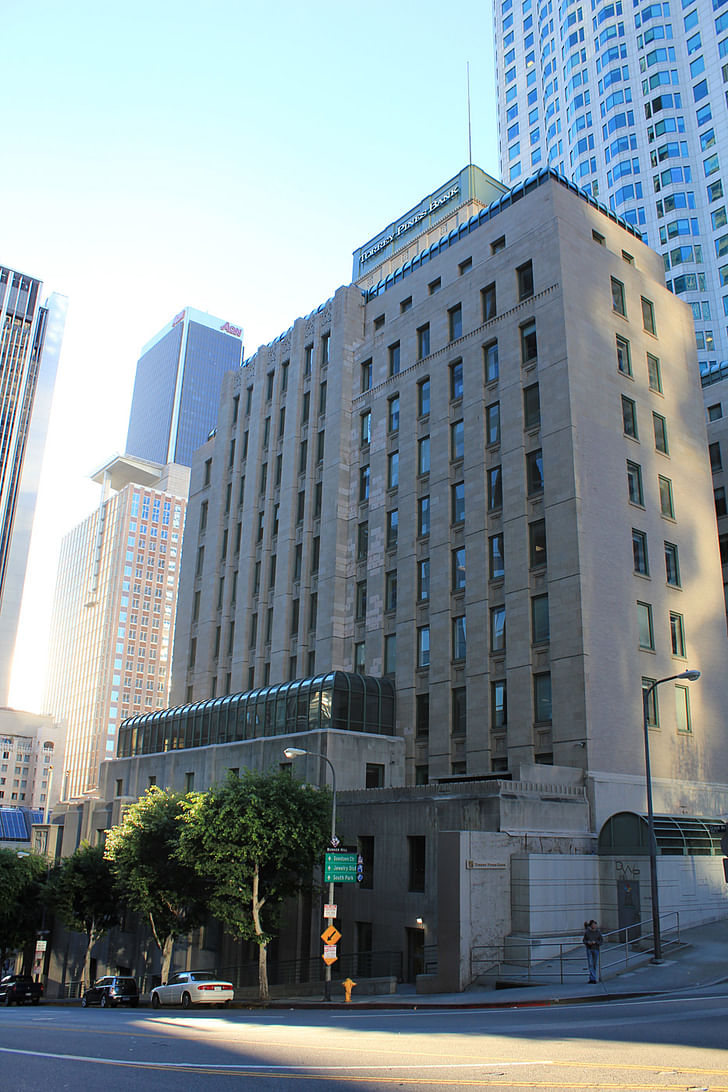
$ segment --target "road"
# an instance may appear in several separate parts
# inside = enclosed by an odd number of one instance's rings
[[[212,1092],[241,1087],[259,1092],[296,1089],[382,1090],[388,1088],[546,1090],[550,1092],[578,1092],[582,1090],[728,1092],[728,992],[723,985],[697,995],[686,992],[658,998],[492,1010],[455,1009],[381,1010],[374,1009],[193,1011],[136,1009],[112,1011],[51,1004],[0,1010],[0,1088],[22,1092],[63,1092],[96,1087],[113,1092],[146,1090]]]

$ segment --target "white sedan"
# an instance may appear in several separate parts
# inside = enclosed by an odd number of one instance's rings
[[[158,1008],[163,1005],[180,1005],[186,1009],[199,1004],[215,1004],[221,1007],[227,1006],[233,998],[234,992],[232,983],[220,980],[215,973],[206,971],[179,972],[172,974],[166,984],[154,988],[151,992],[151,1003],[153,1008]]]

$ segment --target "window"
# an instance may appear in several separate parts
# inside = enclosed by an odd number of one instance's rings
[[[463,364],[461,359],[452,363],[449,368],[450,376],[450,400],[455,401],[463,398]]]
[[[398,488],[399,451],[393,451],[387,457],[387,486],[390,490]]]
[[[657,687],[652,688],[656,680],[642,676],[643,705],[643,709],[646,701],[647,724],[651,727],[659,727],[659,714],[657,700]]]
[[[432,295],[440,289],[441,285],[441,278],[438,277],[434,280],[428,284],[428,294]]]
[[[483,322],[489,321],[495,317],[497,313],[496,308],[496,287],[494,282],[481,290],[482,312],[482,318]]]
[[[534,695],[534,716],[536,723],[551,723],[552,716],[551,675],[547,672],[542,674],[534,675],[533,681]]]
[[[506,728],[507,722],[507,692],[505,680],[494,681],[491,685],[491,728],[494,730],[502,730]]]
[[[428,558],[418,561],[417,596],[420,603],[428,601],[430,594],[430,560]]]
[[[489,537],[488,543],[489,565],[489,579],[492,580],[504,578],[504,570],[503,534],[499,533]]]
[[[418,415],[421,417],[429,415],[430,411],[430,382],[429,378],[425,378],[418,383]]]
[[[526,461],[527,492],[530,497],[543,492],[544,487],[543,468],[543,461],[541,448],[526,454]]]
[[[458,275],[461,276],[468,272],[472,269],[472,257],[471,257],[464,260],[458,264]]]
[[[398,508],[387,511],[386,520],[386,548],[389,550],[396,549],[398,540]]]
[[[358,525],[357,544],[357,561],[366,561],[368,554],[368,522],[364,521]]]
[[[417,647],[417,667],[421,669],[429,667],[430,661],[430,627],[427,625],[418,628],[417,633],[418,640]]]
[[[417,694],[415,700],[415,722],[416,736],[419,738],[427,738],[429,734],[429,694]]]
[[[641,575],[649,576],[649,570],[647,544],[647,537],[646,533],[633,528],[632,533],[633,556],[634,572]]]
[[[678,731],[687,733],[691,732],[691,725],[688,687],[677,684],[675,686],[675,703],[676,727]]]
[[[534,293],[534,286],[532,262],[528,262],[517,268],[518,297],[520,301],[531,297]]]
[[[652,616],[652,608],[650,604],[638,601],[637,606],[639,641],[639,646],[641,649],[654,651],[654,636]]]
[[[548,642],[550,638],[550,631],[548,601],[548,595],[544,594],[532,598],[531,603],[531,614],[532,640],[533,644],[542,644]]]
[[[462,336],[462,306],[459,304],[448,310],[448,318],[449,340],[452,342]]]
[[[418,475],[427,475],[430,471],[430,436],[424,436],[418,442]]]
[[[637,419],[635,402],[625,396],[621,396],[621,402],[624,434],[634,439],[638,439]]]
[[[486,443],[489,447],[500,443],[500,404],[497,402],[486,407]]]
[[[627,469],[628,491],[629,501],[633,504],[643,507],[644,502],[641,467],[637,464],[627,461]]]
[[[669,619],[671,646],[672,654],[682,658],[686,658],[686,647],[683,617],[680,613],[670,612]]]
[[[713,422],[722,418],[722,407],[720,403],[719,403],[708,406],[707,411],[708,421]]]
[[[386,635],[384,641],[384,674],[390,676],[396,674],[396,635]]]
[[[612,306],[614,311],[619,314],[626,316],[626,310],[624,286],[620,281],[612,277],[611,282]]]
[[[408,836],[407,840],[408,848],[409,871],[408,890],[415,892],[424,892],[426,875],[425,870],[425,859],[426,841],[424,836]]]
[[[536,326],[535,320],[531,320],[520,327],[521,360],[523,365],[527,365],[533,363],[537,358],[537,349]]]
[[[451,460],[458,460],[464,458],[464,422],[461,420],[451,424]]]
[[[327,381],[321,381],[319,389],[319,416],[324,415],[326,411],[327,397]]]
[[[678,548],[676,544],[665,542],[664,544],[666,575],[666,580],[669,585],[676,587],[680,587]]]
[[[328,364],[330,357],[330,332],[326,332],[321,338],[321,361],[322,365]]]
[[[388,352],[389,358],[389,375],[392,376],[398,374],[400,370],[400,343],[396,341],[393,345],[389,346]]]
[[[496,340],[483,347],[485,383],[491,383],[497,381],[499,376],[498,344]]]
[[[487,471],[488,491],[488,511],[491,512],[502,508],[502,474],[500,466],[492,467]]]
[[[466,583],[465,554],[465,547],[458,547],[452,551],[451,559],[452,575],[452,582],[451,586],[453,591],[459,591],[464,590]]]
[[[451,520],[453,524],[463,523],[465,516],[465,486],[463,481],[455,483],[451,487]]]
[[[616,339],[616,348],[618,369],[623,375],[631,376],[632,372],[629,342],[624,338],[617,334]]]
[[[453,619],[452,626],[452,654],[454,660],[464,660],[466,656],[466,620],[465,616],[460,616]]]
[[[453,736],[465,736],[467,731],[466,706],[466,687],[458,687],[452,689],[452,726],[451,730]]]
[[[360,368],[361,380],[361,393],[365,392],[371,389],[372,385],[372,360],[370,359],[361,364]]]
[[[668,455],[668,445],[666,421],[664,417],[654,412],[652,413],[653,425],[656,450]]]
[[[412,296],[410,296],[400,302],[400,313],[405,313],[412,308]]]
[[[498,653],[505,651],[506,635],[506,627],[505,606],[502,605],[491,608],[490,613],[490,650],[491,654]]]
[[[356,588],[355,619],[358,621],[364,621],[366,617],[367,597],[367,581],[357,581]]]
[[[713,473],[722,471],[722,458],[720,444],[718,441],[709,443],[709,454],[711,470]]]
[[[359,483],[359,502],[362,503],[368,501],[369,497],[370,473],[370,468],[368,464],[360,468]]]
[[[428,494],[418,499],[418,537],[428,536],[430,532],[430,498]]]
[[[495,240],[491,244],[491,254],[494,255],[505,248],[506,244],[505,236],[501,236]]]
[[[662,476],[658,476],[661,515],[667,518],[674,519],[675,517],[673,498],[672,484],[670,480]]]
[[[313,344],[305,346],[304,351],[304,376],[310,376],[312,370],[313,348]]]
[[[652,302],[642,296],[641,301],[643,323],[643,327],[646,332],[656,335],[656,326],[655,321],[654,306]]]
[[[430,324],[426,324],[417,329],[417,358],[419,361],[430,354]]]
[[[357,674],[366,674],[366,655],[365,642],[357,642],[354,646],[354,672]]]
[[[371,440],[371,411],[368,410],[360,415],[360,442],[361,446],[366,446],[370,444]]]
[[[647,352],[648,381],[650,389],[658,393],[662,393],[662,386],[660,362],[658,358]]]
[[[529,561],[531,569],[545,566],[547,562],[547,548],[545,526],[545,520],[539,520],[529,524]]]
[[[728,513],[728,502],[726,496],[726,490],[724,486],[714,488],[714,497],[716,516],[720,518],[726,516]]]
[[[389,571],[385,576],[385,611],[395,611],[397,604],[397,570]]]
[[[524,420],[524,425],[525,429],[529,430],[538,428],[540,424],[540,399],[539,384],[535,383],[525,388],[523,392]]]
[[[388,431],[390,434],[399,431],[400,406],[399,395],[394,395],[388,401]]]

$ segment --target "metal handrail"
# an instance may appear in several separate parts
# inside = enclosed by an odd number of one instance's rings
[[[504,967],[523,969],[526,980],[558,977],[561,984],[568,978],[583,974],[582,935],[540,940],[525,937],[519,942],[526,952],[515,960],[506,958],[505,944],[476,946],[471,949],[471,981],[484,974],[501,974]],[[640,944],[640,959],[653,943],[652,917],[603,934],[604,946],[600,955],[621,951],[617,959],[610,959],[605,963],[608,970],[623,965],[625,969],[638,958],[635,954],[636,944]],[[660,930],[664,938],[669,937],[680,944],[680,923],[678,910],[660,914]],[[601,981],[603,961],[600,957],[599,976]],[[515,974],[509,970],[509,977],[520,977],[517,970]],[[579,962],[579,967],[572,970],[569,965]],[[549,964],[554,965],[552,970],[547,969]]]

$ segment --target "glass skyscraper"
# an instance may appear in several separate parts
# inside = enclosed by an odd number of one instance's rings
[[[193,452],[206,441],[211,430],[215,427],[222,377],[228,371],[240,366],[242,355],[242,329],[223,320],[187,307],[145,346],[137,366],[126,448],[127,453],[160,464],[175,463],[189,466]]]
[[[695,323],[698,361],[702,373],[710,373],[728,358],[728,208],[722,175],[728,168],[728,0],[671,0],[662,3],[615,0],[493,0],[500,157],[503,177],[511,186],[545,166],[553,167],[641,231],[647,242],[663,256],[667,287],[691,306]]]
[[[43,452],[65,321],[67,302],[65,297],[54,294],[41,306],[42,281],[0,265],[0,705],[7,705],[9,683]]]

